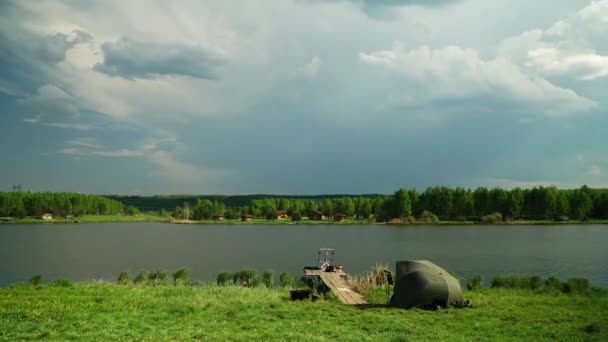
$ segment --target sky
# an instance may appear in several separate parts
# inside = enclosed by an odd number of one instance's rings
[[[554,185],[561,188],[608,186],[608,1],[498,0],[350,0],[96,1],[40,1],[1,1],[0,10],[0,191],[8,191],[13,184],[23,184],[23,190],[145,195],[160,194],[272,194],[389,193],[400,187],[424,189],[429,186],[498,187],[510,188]]]

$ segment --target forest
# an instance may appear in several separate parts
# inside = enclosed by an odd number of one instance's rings
[[[278,209],[284,211],[295,220],[317,210],[329,217],[338,212],[359,219],[374,218],[378,221],[389,221],[395,218],[406,220],[418,220],[489,221],[507,221],[520,219],[531,220],[573,220],[608,219],[608,189],[594,189],[584,186],[578,189],[561,190],[552,186],[527,189],[516,188],[510,189],[480,187],[474,190],[457,187],[430,187],[420,193],[415,189],[400,189],[388,196],[345,196],[333,198],[319,198],[309,199],[278,197],[257,198],[242,206],[230,206],[218,199],[214,200],[198,198],[176,207],[171,214],[176,218],[185,218],[199,220],[209,219],[218,214],[224,215],[228,219],[233,219],[245,214],[271,219],[276,218]]]
[[[298,220],[314,211],[320,211],[329,217],[337,213],[358,219],[374,219],[383,223],[398,218],[402,221],[482,221],[543,220],[562,221],[571,220],[608,219],[608,189],[594,189],[584,186],[578,189],[561,190],[552,186],[526,189],[509,189],[480,187],[473,190],[459,187],[430,187],[420,193],[415,189],[400,189],[389,195],[329,195],[307,196],[246,195],[238,196],[158,196],[144,197],[87,195],[76,193],[55,193],[9,192],[0,193],[0,217],[14,217],[39,216],[46,212],[59,216],[138,214],[140,210],[178,219],[207,220],[221,214],[227,219],[237,219],[246,214],[261,218],[276,219],[279,211],[284,211],[294,220]],[[168,209],[167,204],[175,205]]]
[[[5,217],[22,218],[28,216],[40,216],[45,213],[50,213],[57,216],[103,215],[114,215],[123,213],[123,205],[118,201],[101,196],[75,193],[50,193],[20,192],[0,192],[0,217]]]

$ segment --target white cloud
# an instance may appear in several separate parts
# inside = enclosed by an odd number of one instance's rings
[[[36,115],[36,116],[29,118],[24,118],[23,121],[27,123],[38,123],[40,120],[40,115]]]
[[[547,74],[568,75],[581,80],[591,80],[608,75],[608,56],[601,56],[592,51],[586,53],[580,52],[571,55],[567,55],[562,51],[556,48],[542,48],[529,51],[529,61],[527,65],[535,67]]]
[[[598,105],[593,101],[577,94],[573,90],[561,88],[540,77],[526,74],[524,70],[506,59],[500,58],[485,60],[481,58],[476,50],[453,46],[437,49],[424,46],[411,50],[406,50],[402,44],[396,43],[392,49],[359,54],[359,58],[362,63],[381,67],[392,77],[397,75],[399,83],[394,87],[404,89],[392,91],[392,99],[401,99],[401,105],[412,106],[428,104],[446,99],[453,103],[458,101],[469,100],[491,107],[494,111],[527,110],[541,111],[549,115],[589,111]]]
[[[138,158],[146,160],[158,166],[159,170],[151,173],[174,181],[180,180],[181,181],[196,182],[213,180],[217,180],[223,178],[228,170],[201,167],[177,158],[173,150],[175,146],[182,146],[173,138],[160,139],[147,142],[134,149],[111,149],[99,144],[93,138],[83,138],[66,142],[74,147],[69,147],[58,151],[62,154],[78,157],[90,157],[94,156],[110,158]]]
[[[606,35],[608,35],[608,0],[595,1],[575,14],[557,21],[546,30],[534,29],[517,36],[507,38],[498,45],[497,54],[545,75],[568,77],[568,78],[589,81],[608,76],[608,57],[596,51],[601,50],[606,50]]]
[[[85,124],[72,123],[58,122],[50,122],[48,123],[43,123],[43,125],[50,127],[67,129],[80,130],[86,131],[95,129],[95,127],[91,125]]]

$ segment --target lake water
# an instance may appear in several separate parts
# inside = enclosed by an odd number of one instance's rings
[[[374,263],[385,263],[392,269],[396,260],[428,259],[465,278],[479,274],[487,280],[497,274],[555,276],[560,278],[587,277],[594,286],[608,287],[608,225],[505,226],[435,226],[403,227],[380,225],[342,226],[336,225],[184,225],[153,223],[110,223],[108,224],[0,225],[0,286],[29,279],[32,275],[41,274],[46,281],[61,277],[77,280],[105,279],[114,280],[122,270],[135,274],[140,271],[162,269],[172,272],[181,267],[189,267],[195,280],[207,280],[222,271],[233,271],[248,267],[264,270],[285,271],[300,275],[304,266],[316,265],[319,247],[331,247],[336,249],[335,262],[343,264],[348,273],[364,272]]]

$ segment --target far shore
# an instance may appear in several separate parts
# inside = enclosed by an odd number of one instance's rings
[[[292,221],[291,219],[273,220],[269,220],[262,218],[258,218],[248,221],[243,221],[239,219],[207,220],[176,220],[170,217],[163,217],[151,214],[140,214],[132,216],[126,215],[88,215],[69,218],[56,218],[49,220],[45,220],[36,217],[16,218],[0,218],[0,224],[66,224],[89,223],[145,222],[153,222],[179,224],[224,225],[373,225],[412,226],[447,225],[459,226],[464,225],[492,225],[501,226],[524,225],[583,225],[608,224],[608,220],[590,220],[582,221],[576,220],[562,221],[540,220],[517,220],[506,222],[493,222],[459,221],[441,220],[437,222],[423,222],[407,223],[391,222],[385,223],[381,222],[377,222],[373,219],[363,219],[349,218],[338,222],[330,219],[326,220],[312,220],[305,218],[298,221]]]

